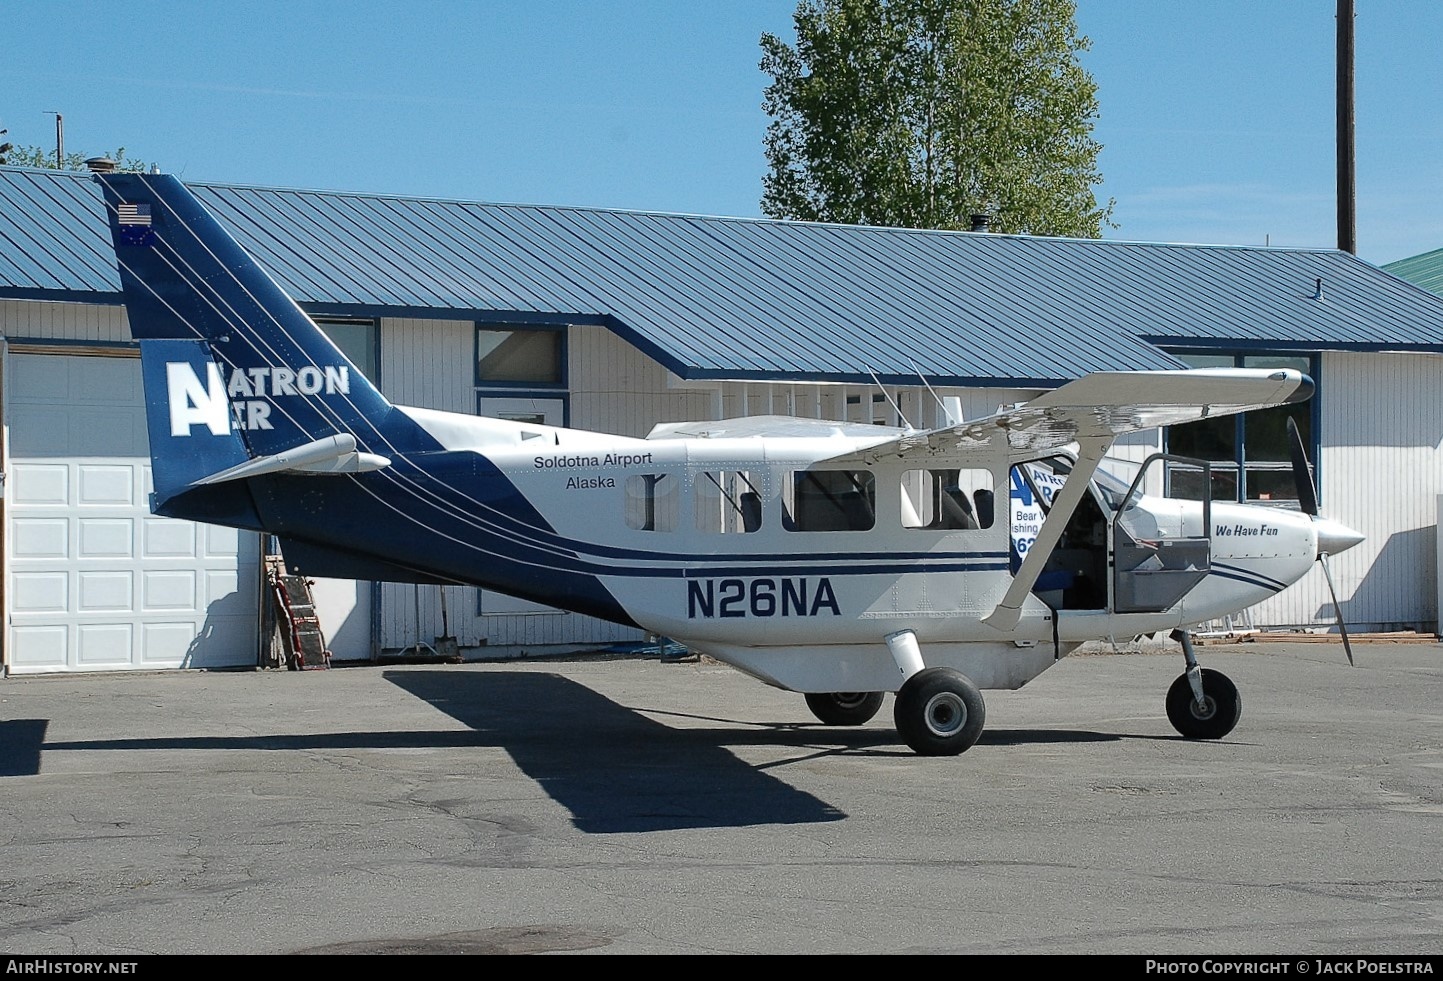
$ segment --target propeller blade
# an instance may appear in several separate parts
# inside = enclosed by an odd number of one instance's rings
[[[1354,660],[1348,635],[1332,577],[1327,553],[1320,553],[1318,557],[1323,569],[1334,607],[1337,623],[1345,650],[1350,666],[1354,665]]]
[[[1316,490],[1313,482],[1303,441],[1294,419],[1290,415],[1287,420],[1291,458],[1298,499],[1301,510],[1313,517],[1318,516],[1319,511]]]

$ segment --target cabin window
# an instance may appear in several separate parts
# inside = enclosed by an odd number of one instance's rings
[[[867,531],[875,526],[875,475],[869,471],[824,471],[808,470],[793,473],[784,493],[784,526],[791,531]]]
[[[902,477],[901,522],[905,528],[931,530],[958,530],[991,528],[994,518],[994,496],[992,473],[986,470],[952,469],[909,470]]]
[[[676,530],[678,505],[677,476],[670,474],[638,474],[627,477],[624,487],[625,522],[628,527],[636,530],[670,532]]]
[[[476,382],[478,386],[556,387],[564,384],[565,330],[550,328],[527,328],[504,325],[478,325],[476,331]]]
[[[1310,401],[1168,427],[1165,442],[1169,453],[1210,461],[1212,500],[1235,501],[1296,502],[1297,496],[1286,421],[1291,417],[1297,425],[1310,461],[1316,465],[1318,450],[1314,430],[1316,396]],[[1318,379],[1319,365],[1317,356],[1195,353],[1176,354],[1193,367],[1293,368]],[[1173,462],[1168,466],[1168,495],[1199,500],[1203,498],[1202,470]]]
[[[697,475],[694,486],[695,524],[699,531],[711,533],[749,533],[758,531],[762,527],[763,508],[760,480],[748,471],[705,471]]]

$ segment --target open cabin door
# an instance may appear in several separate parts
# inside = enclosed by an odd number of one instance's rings
[[[1205,499],[1200,513],[1186,508],[1158,515],[1139,507],[1142,483],[1153,464],[1172,459],[1205,469],[1203,486],[1208,487],[1207,463],[1157,454],[1147,459],[1130,487],[1101,470],[1074,510],[1031,592],[1055,611],[1110,611],[1118,613],[1148,613],[1168,610],[1208,575],[1210,564],[1210,501]],[[1056,457],[1013,466],[1010,473],[1011,569],[1015,576],[1049,512],[1053,498],[1065,484],[1073,466],[1067,458]]]
[[[1114,580],[1114,610],[1118,613],[1148,613],[1169,610],[1210,573],[1211,467],[1207,462],[1156,453],[1145,461],[1131,486],[1117,503],[1113,516]],[[1202,468],[1203,501],[1201,510],[1181,509],[1172,515],[1159,515],[1138,507],[1143,481],[1151,467],[1168,460]]]

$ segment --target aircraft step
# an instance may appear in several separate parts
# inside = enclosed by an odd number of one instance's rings
[[[291,670],[307,670],[329,668],[331,652],[327,649],[311,591],[312,582],[304,577],[288,574],[280,556],[268,556],[266,560],[267,572],[267,619],[274,625],[267,634],[270,638],[270,666],[279,667],[282,663]]]

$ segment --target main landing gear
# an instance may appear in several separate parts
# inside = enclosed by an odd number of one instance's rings
[[[985,723],[985,704],[979,690],[966,676],[950,667],[925,668],[911,676],[897,693],[894,705],[894,718],[897,730],[909,747],[922,756],[958,755],[976,743]],[[855,726],[864,724],[876,715],[883,701],[882,692],[837,692],[833,693],[809,693],[805,695],[807,706],[821,722],[830,726]]]
[[[830,726],[856,726],[864,724],[876,715],[883,703],[883,692],[836,692],[832,693],[809,693],[805,695],[807,706],[823,724]]]
[[[926,667],[915,635],[910,629],[886,635],[886,644],[905,680],[895,696],[894,719],[899,735],[918,755],[939,756],[960,754],[977,742],[985,722],[985,705],[977,686],[959,671],[946,667]],[[858,725],[872,719],[884,699],[881,692],[806,694],[806,701],[813,713],[826,725]]]
[[[909,677],[898,692],[894,704],[894,719],[897,730],[909,747],[920,755],[939,756],[960,754],[977,742],[985,723],[985,704],[977,687],[961,672],[944,666],[923,669]]]
[[[1181,735],[1189,739],[1219,739],[1231,732],[1240,719],[1242,708],[1241,697],[1232,681],[1216,670],[1200,668],[1187,631],[1173,631],[1172,637],[1182,643],[1187,669],[1172,684],[1166,697],[1166,709],[1169,720]]]

